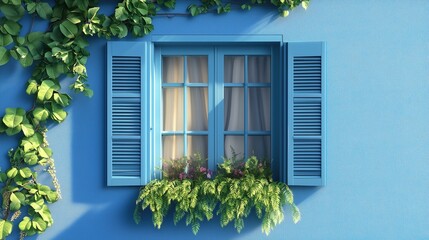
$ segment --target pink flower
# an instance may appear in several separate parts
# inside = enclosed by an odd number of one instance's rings
[[[206,172],[207,169],[203,167],[200,167],[200,172],[202,173]]]

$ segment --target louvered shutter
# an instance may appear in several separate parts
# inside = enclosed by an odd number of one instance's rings
[[[326,179],[326,162],[325,155],[326,151],[325,130],[325,113],[326,109],[325,104],[326,85],[325,76],[325,43],[317,42],[310,43],[288,43],[286,56],[288,89],[288,147],[287,176],[289,185],[312,186],[320,186],[325,185]]]
[[[148,68],[148,43],[144,42],[121,42],[108,42],[107,59],[108,79],[107,86],[107,150],[108,148],[107,181],[109,186],[119,186],[144,185],[150,180],[149,171],[150,164],[147,157],[147,122],[145,112],[147,108],[147,94],[146,94],[149,76]]]

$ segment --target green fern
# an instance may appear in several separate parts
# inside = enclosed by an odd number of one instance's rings
[[[247,163],[241,164],[235,155],[233,159],[225,159],[224,163],[219,165],[220,172],[213,180],[200,177],[194,179],[170,180],[172,179],[154,180],[140,190],[136,203],[136,208],[134,212],[134,221],[139,224],[144,209],[149,208],[152,212],[152,220],[155,227],[160,228],[172,204],[174,204],[174,225],[185,218],[185,223],[191,227],[193,233],[197,234],[203,221],[212,219],[216,208],[216,214],[220,216],[220,224],[223,228],[233,221],[237,232],[241,232],[244,227],[244,218],[248,217],[254,208],[258,218],[262,220],[261,228],[262,232],[268,235],[274,227],[284,220],[283,205],[290,206],[293,221],[297,223],[301,217],[299,210],[293,202],[293,193],[286,184],[272,181],[271,176],[266,175],[271,171],[266,169],[269,165],[265,164],[252,156]],[[242,169],[245,174],[240,177],[232,175],[238,169]]]

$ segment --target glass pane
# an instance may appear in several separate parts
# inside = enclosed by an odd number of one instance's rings
[[[181,56],[164,56],[162,59],[162,75],[163,83],[182,83],[184,82],[183,78],[184,76],[184,58]]]
[[[191,87],[188,88],[187,111],[187,129],[194,131],[198,130],[203,131],[208,131],[208,92],[206,87],[202,88]]]
[[[233,131],[244,130],[244,88],[225,88],[224,91],[224,131]]]
[[[207,159],[208,155],[208,136],[200,135],[188,135],[187,140],[188,140],[187,145],[187,155],[191,157],[195,154],[200,154],[200,155],[203,159]]]
[[[261,88],[249,88],[248,107],[248,126],[249,130],[258,131],[269,131],[270,129],[271,114],[270,107],[270,88]]]
[[[187,81],[191,83],[207,83],[208,81],[208,57],[206,56],[188,56],[187,59],[187,77],[188,77]]]
[[[253,83],[269,83],[270,81],[270,56],[249,56],[248,59],[248,82]]]
[[[227,83],[244,83],[244,56],[225,56],[224,59],[224,82]]]
[[[183,149],[184,151],[183,136],[181,135],[169,135],[167,136],[163,136],[162,140],[163,148],[163,159],[176,159],[180,158],[184,156],[184,154]]]
[[[248,156],[256,156],[257,158],[261,160],[263,159],[267,160],[271,159],[271,141],[270,136],[248,136]]]
[[[183,88],[163,88],[163,131],[182,131],[183,129],[184,110],[183,103]]]
[[[227,158],[233,158],[231,157],[235,154],[233,153],[237,154],[237,158],[244,158],[244,136],[240,136],[227,135],[224,139],[224,153]]]

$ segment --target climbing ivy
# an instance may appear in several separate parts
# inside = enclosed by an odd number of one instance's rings
[[[4,239],[14,231],[20,231],[21,238],[43,232],[54,223],[48,205],[61,198],[60,187],[55,174],[55,166],[46,136],[47,124],[51,122],[60,123],[66,119],[68,106],[72,103],[72,98],[60,85],[61,80],[68,77],[75,79],[69,88],[76,92],[91,97],[93,93],[89,86],[87,73],[85,65],[90,54],[87,50],[88,45],[87,36],[95,36],[107,39],[114,37],[123,38],[130,34],[136,37],[141,37],[150,33],[154,29],[152,18],[164,8],[174,9],[176,0],[157,0],[153,1],[137,0],[124,0],[118,3],[113,14],[105,15],[99,12],[100,8],[97,0],[56,0],[52,6],[49,2],[37,0],[0,0],[0,67],[13,59],[19,62],[24,68],[31,67],[32,75],[27,81],[26,93],[34,98],[31,108],[7,108],[0,122],[0,133],[8,136],[19,135],[17,147],[8,151],[9,167],[0,171],[0,191],[2,200],[0,226],[0,239]],[[192,4],[187,9],[189,15],[193,16],[212,12],[220,14],[229,12],[236,7],[247,11],[256,6],[270,5],[279,11],[282,16],[287,16],[290,10],[300,5],[307,9],[309,0],[242,0],[239,5],[234,1],[210,0],[201,0],[199,4]],[[32,26],[36,19],[46,20],[49,24],[45,32],[33,31]],[[32,17],[32,23],[28,33],[22,32],[20,21],[26,14]],[[42,184],[38,176],[46,172],[51,175],[52,184]]]

